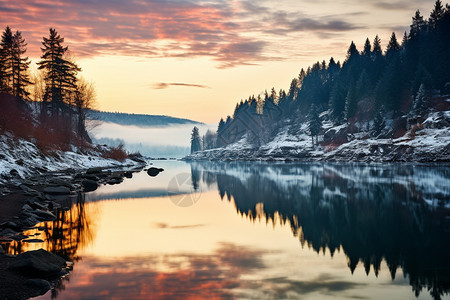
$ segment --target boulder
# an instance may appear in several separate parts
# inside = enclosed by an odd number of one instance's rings
[[[82,184],[84,192],[89,192],[97,190],[98,184],[96,181],[88,179],[86,179],[82,181]]]
[[[158,176],[157,175],[161,172],[165,170],[161,168],[159,168],[151,167],[147,170],[147,174],[152,177]]]
[[[66,180],[61,178],[51,178],[49,181],[49,183],[53,185],[62,186],[70,188],[72,186],[70,182],[67,180],[71,180],[68,178]]]
[[[66,195],[70,194],[70,190],[68,187],[62,186],[50,186],[43,189],[44,193],[52,195]]]
[[[79,174],[75,175],[75,178],[78,179],[87,179],[95,181],[99,180],[98,179],[98,177],[92,174]]]
[[[33,213],[39,220],[44,221],[56,220],[56,216],[53,213],[46,211],[38,209],[36,209]]]
[[[41,276],[49,276],[57,274],[66,266],[66,261],[62,258],[53,254],[42,249],[38,249],[40,250],[30,251],[17,255],[14,259],[10,264],[8,268],[9,269],[19,272],[25,275],[34,276],[34,275]]]
[[[86,174],[97,174],[102,173],[102,168],[100,167],[92,167],[94,168],[89,168],[86,172]]]
[[[49,282],[45,280],[41,279],[29,279],[25,281],[25,284],[30,287],[34,288],[38,290],[40,295],[42,295],[46,293],[51,287]]]
[[[121,177],[113,177],[111,178],[106,182],[111,185],[118,184],[119,184],[123,182],[123,178]]]

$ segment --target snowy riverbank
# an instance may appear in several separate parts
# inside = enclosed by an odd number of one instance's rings
[[[242,137],[239,141],[224,147],[194,153],[184,158],[186,160],[212,160],[229,161],[240,160],[293,161],[347,161],[370,162],[450,162],[450,111],[431,113],[419,128],[406,132],[403,136],[396,138],[373,138],[366,132],[362,131],[349,135],[347,125],[333,126],[329,124],[324,124],[324,135],[321,139],[339,136],[344,136],[347,141],[339,145],[326,145],[312,146],[311,138],[307,131],[307,123],[303,124],[299,132],[292,133],[288,125],[271,140],[259,146],[252,145],[247,134]]]

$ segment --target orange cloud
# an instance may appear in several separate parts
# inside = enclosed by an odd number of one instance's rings
[[[131,0],[116,1],[102,0],[65,1],[21,0],[14,1],[0,0],[0,26],[10,25],[14,30],[21,30],[28,43],[28,56],[37,57],[41,54],[39,48],[43,36],[47,36],[49,27],[54,27],[63,36],[73,52],[82,57],[89,57],[99,55],[112,55],[141,56],[154,58],[173,57],[208,57],[219,62],[219,67],[229,67],[252,64],[267,60],[282,59],[268,54],[267,49],[271,42],[267,35],[277,35],[304,30],[325,31],[353,30],[359,27],[345,21],[326,18],[313,19],[298,13],[287,13],[276,9],[272,11],[261,5],[247,0],[234,1],[152,0],[147,1]]]

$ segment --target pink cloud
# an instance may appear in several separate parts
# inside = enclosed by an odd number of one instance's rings
[[[272,59],[266,52],[270,40],[265,40],[264,36],[281,34],[285,32],[302,30],[293,26],[298,26],[294,15],[281,18],[267,18],[267,14],[272,13],[275,17],[278,11],[270,12],[264,7],[246,0],[235,1],[153,0],[144,1],[136,0],[76,0],[58,1],[36,0],[0,0],[0,25],[4,28],[7,24],[14,30],[21,30],[28,43],[28,56],[37,57],[41,54],[39,48],[43,36],[47,36],[49,27],[54,27],[64,37],[72,52],[78,56],[117,55],[141,56],[154,58],[167,57],[196,57],[205,56],[217,61],[219,67],[230,67],[243,64],[256,64],[261,61]],[[309,30],[331,28],[334,20],[309,20],[301,25]],[[342,21],[339,26],[345,30],[355,27]]]

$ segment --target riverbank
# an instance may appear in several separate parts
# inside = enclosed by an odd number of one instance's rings
[[[12,265],[16,263],[21,252],[19,245],[25,243],[39,243],[44,242],[24,233],[36,230],[40,231],[45,230],[37,225],[43,222],[55,221],[60,213],[69,210],[72,204],[80,200],[85,192],[93,191],[100,185],[107,185],[119,184],[126,178],[131,178],[133,173],[141,171],[146,165],[141,158],[137,161],[127,160],[126,164],[115,164],[111,166],[97,167],[81,170],[67,169],[55,172],[46,172],[20,179],[16,178],[13,183],[3,184],[0,199],[0,280],[2,284],[0,288],[0,299],[26,299],[43,294],[55,286],[60,278],[67,275],[69,270],[65,267],[58,272],[38,272],[34,269],[34,265],[42,265],[41,261],[30,262],[26,267],[19,270],[11,269]],[[69,266],[71,257],[62,257],[69,262]]]
[[[240,140],[224,147],[197,152],[185,157],[184,160],[238,161],[242,160],[285,161],[373,162],[389,162],[446,163],[450,162],[450,112],[443,115],[433,114],[423,123],[422,127],[412,130],[397,138],[372,138],[365,132],[349,134],[347,126],[332,127],[328,128],[320,139],[318,144],[313,145],[305,123],[299,132],[293,134],[288,126],[271,140],[259,146],[255,146],[249,134],[245,134]]]
[[[44,151],[39,148],[31,141],[18,138],[11,133],[6,132],[0,136],[0,283],[0,299],[28,299],[45,293],[56,285],[61,277],[66,276],[70,270],[67,266],[71,264],[71,257],[63,257],[62,262],[68,261],[55,269],[53,260],[62,261],[58,257],[42,251],[37,258],[22,257],[21,245],[26,244],[42,243],[43,241],[33,235],[23,234],[32,231],[40,232],[45,229],[37,225],[43,222],[55,221],[58,215],[68,210],[84,193],[95,190],[99,186],[105,184],[119,184],[126,178],[132,177],[133,172],[142,170],[147,164],[145,159],[139,155],[127,155],[122,149],[114,149],[103,146],[86,145],[82,147],[72,146],[69,152],[56,149],[49,151]],[[18,264],[24,267],[18,268],[11,267]]]

